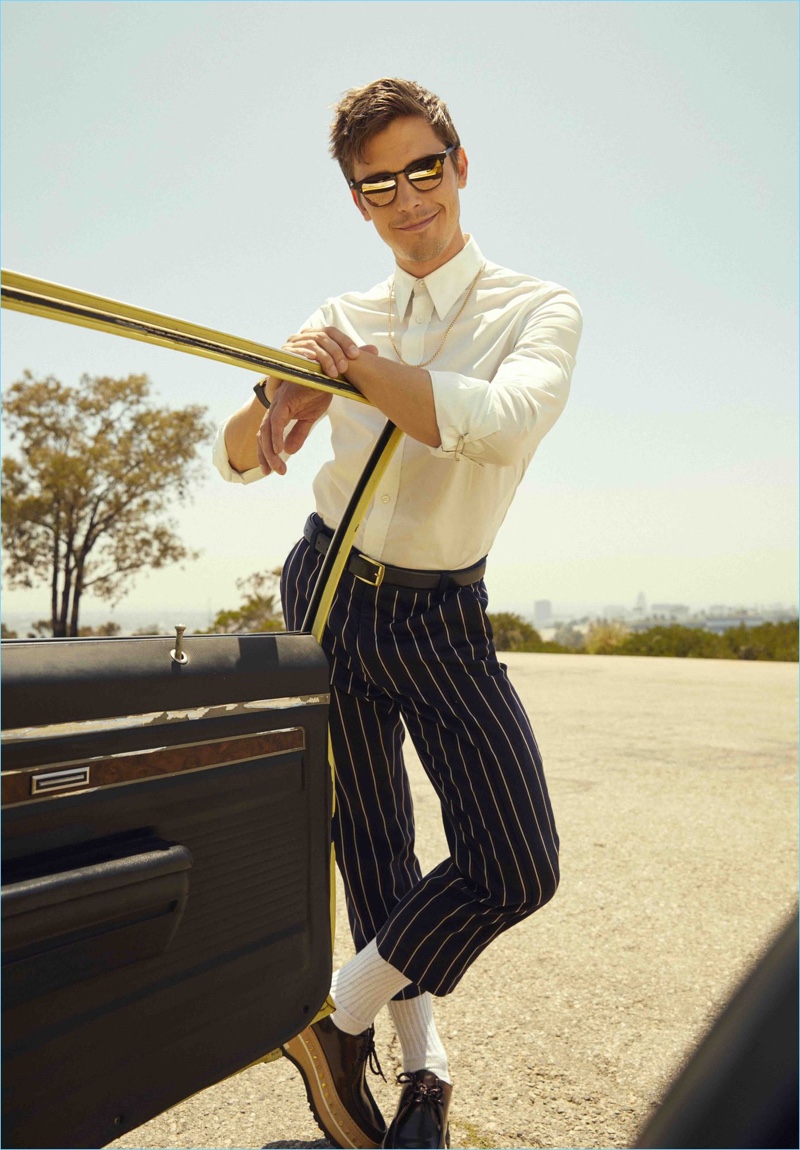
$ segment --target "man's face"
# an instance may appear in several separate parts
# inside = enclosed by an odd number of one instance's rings
[[[400,267],[418,278],[425,276],[448,261],[463,248],[465,241],[460,226],[459,189],[467,185],[467,156],[460,149],[456,167],[449,156],[446,160],[443,179],[439,186],[427,192],[415,188],[403,174],[399,175],[396,197],[392,203],[384,207],[374,207],[353,189],[353,198],[364,219],[373,222],[378,233],[393,251]],[[427,121],[418,117],[403,117],[394,121],[368,143],[362,160],[354,164],[353,178],[357,181],[369,176],[387,172],[400,172],[412,162],[444,150],[445,146]]]

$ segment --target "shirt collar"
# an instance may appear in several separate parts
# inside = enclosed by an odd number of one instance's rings
[[[474,238],[470,236],[464,248],[450,260],[423,279],[440,320],[444,318],[458,299],[473,281],[484,263],[484,259]],[[398,317],[402,319],[405,315],[413,290],[420,280],[396,266],[394,277],[394,299]]]

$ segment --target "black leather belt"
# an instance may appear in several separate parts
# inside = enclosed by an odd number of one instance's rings
[[[444,589],[450,582],[460,586],[471,585],[481,580],[485,572],[486,564],[485,559],[469,568],[456,571],[432,571],[408,569],[385,564],[352,550],[345,568],[358,579],[373,586],[387,585],[421,590]],[[326,554],[334,534],[317,515],[312,515],[307,520],[304,529],[304,538],[319,553]]]

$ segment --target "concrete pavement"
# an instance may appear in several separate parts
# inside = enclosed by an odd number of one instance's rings
[[[436,1018],[450,1057],[454,1088],[451,1130],[453,1147],[628,1147],[681,1062],[751,963],[761,954],[797,900],[797,664],[595,656],[509,654],[503,656],[531,718],[544,759],[562,845],[562,885],[553,903],[496,941],[474,965],[453,995],[437,1001]],[[324,1147],[295,1068],[284,1061],[257,1066],[196,1096],[110,1145],[117,1147]],[[445,849],[436,800],[408,743],[422,867],[438,863]],[[388,1120],[396,1104],[399,1051],[386,1010],[377,1019],[377,1048],[389,1083],[375,1080],[374,1092]],[[351,954],[340,887],[336,965]]]

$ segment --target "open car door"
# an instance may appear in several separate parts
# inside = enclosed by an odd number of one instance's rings
[[[4,1145],[11,1147],[89,1147],[103,1145],[186,1097],[255,1061],[307,1025],[327,996],[331,971],[329,880],[330,773],[327,762],[327,664],[311,635],[192,636],[184,643],[185,664],[174,661],[175,640],[162,638],[11,641],[3,645],[3,911]]]
[[[333,540],[302,633],[4,641],[2,674],[3,930],[3,1145],[11,1147],[91,1147],[104,1145],[180,1101],[259,1060],[277,1056],[276,1049],[328,1009],[332,946],[332,780],[327,737],[328,669],[319,641],[352,538],[401,434],[387,423]],[[362,400],[348,383],[329,380],[312,364],[269,348],[82,292],[3,272],[3,305],[189,351]]]

